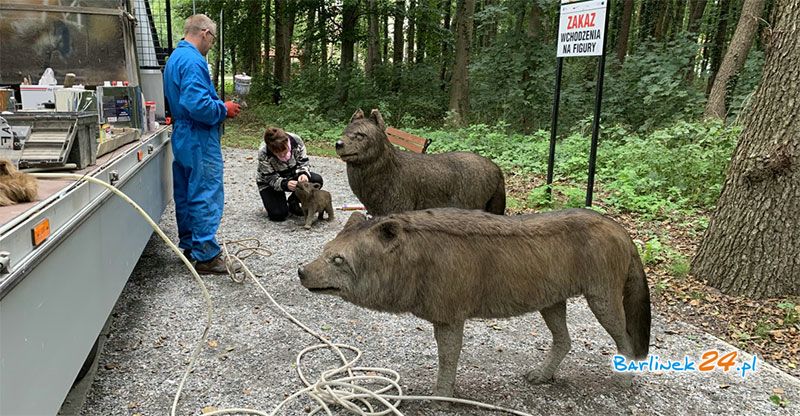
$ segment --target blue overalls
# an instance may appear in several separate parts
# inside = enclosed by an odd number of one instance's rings
[[[223,163],[220,141],[220,126],[228,114],[225,105],[219,98],[211,82],[207,62],[195,46],[182,39],[169,57],[164,73],[164,89],[173,120],[172,148],[174,156],[173,167],[173,192],[179,236],[179,247],[185,250],[190,248],[192,257],[199,262],[213,259],[221,250],[215,238],[222,216],[224,203],[223,180]]]

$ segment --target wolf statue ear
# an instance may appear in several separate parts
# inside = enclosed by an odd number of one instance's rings
[[[352,228],[365,221],[366,221],[366,217],[363,213],[359,212],[355,212],[353,213],[352,213],[347,222],[343,228],[343,231]]]
[[[353,115],[350,120],[350,124],[351,123],[356,120],[364,118],[364,114],[362,110],[359,108]]]
[[[379,127],[381,131],[385,131],[386,127],[383,119],[381,114],[380,114],[379,110],[375,109],[372,109],[370,115],[370,120],[371,120]]]
[[[400,222],[393,219],[383,221],[375,227],[375,232],[377,232],[378,237],[380,241],[387,245],[393,245],[397,243],[397,239],[402,231],[402,226]]]

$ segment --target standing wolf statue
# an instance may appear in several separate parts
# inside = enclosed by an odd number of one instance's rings
[[[336,152],[347,165],[347,174],[350,187],[370,214],[378,216],[398,212],[440,207],[452,207],[481,210],[502,215],[505,209],[505,189],[503,173],[495,163],[484,157],[468,152],[451,152],[433,155],[412,153],[398,150],[387,139],[383,118],[378,110],[373,109],[368,117],[359,109],[352,117],[341,138],[336,144]]]
[[[583,295],[596,318],[613,339],[620,353],[629,358],[641,359],[648,355],[651,319],[649,291],[638,251],[627,232],[616,222],[590,210],[580,209],[532,215],[500,216],[474,210],[445,208],[400,213],[368,220],[361,213],[354,213],[337,237],[326,244],[321,256],[298,270],[301,284],[312,292],[336,295],[347,301],[370,309],[395,313],[409,312],[432,323],[438,350],[439,369],[434,395],[453,396],[456,370],[462,344],[464,322],[470,318],[504,318],[539,311],[552,335],[552,346],[542,366],[529,372],[525,378],[539,384],[550,380],[571,346],[566,319],[566,299]]]

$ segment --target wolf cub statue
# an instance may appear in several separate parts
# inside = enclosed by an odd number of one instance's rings
[[[299,199],[305,218],[304,228],[310,229],[314,221],[314,216],[318,216],[319,221],[323,219],[323,214],[327,212],[327,221],[332,221],[334,218],[334,210],[332,206],[332,200],[329,192],[320,189],[321,185],[317,183],[307,182],[298,182],[295,189],[294,193]]]

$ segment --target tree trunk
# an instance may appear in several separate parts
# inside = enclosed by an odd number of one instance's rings
[[[455,58],[450,96],[449,110],[453,113],[456,125],[463,125],[468,118],[469,114],[469,95],[468,68],[470,56],[473,25],[473,18],[475,7],[475,0],[458,0],[456,11],[456,29]]]
[[[219,84],[220,76],[221,52],[219,46],[221,42],[216,42],[214,46],[214,62],[212,68],[213,70],[212,74],[213,84],[218,93],[220,92],[220,82]]]
[[[702,18],[707,4],[707,0],[692,0],[689,6],[689,16],[687,26],[687,31],[695,35],[695,36],[699,34],[700,26],[702,22]]]
[[[655,25],[653,29],[653,37],[658,42],[663,42],[666,36],[667,30],[667,25],[669,21],[668,17],[669,15],[670,7],[673,7],[670,1],[662,0],[657,2],[654,10],[655,14]]]
[[[676,39],[678,34],[683,32],[683,21],[687,6],[686,0],[676,0],[673,4],[669,23],[667,29],[667,39],[672,40]]]
[[[290,53],[286,48],[286,42],[284,41],[287,31],[285,27],[287,25],[286,6],[286,0],[275,0],[275,52],[274,75],[275,89],[273,95],[273,103],[277,105],[281,102],[281,89],[287,81],[285,77],[286,70],[284,68],[286,60],[283,58]]]
[[[736,30],[714,81],[705,111],[705,118],[716,118],[724,120],[726,116],[726,110],[725,101],[728,90],[728,81],[739,72],[743,66],[753,41],[763,10],[765,0],[744,0],[742,12]]]
[[[251,76],[258,73],[260,61],[261,43],[260,35],[261,11],[261,0],[248,0],[248,15],[245,20],[247,29],[247,60],[243,66]]]
[[[523,13],[526,18],[526,25],[525,35],[533,42],[541,42],[543,35],[543,25],[542,20],[543,12],[538,2],[531,2],[530,9]],[[533,96],[534,92],[531,83],[532,76],[531,74],[536,68],[528,66],[523,70],[522,77],[522,86],[526,98]],[[534,115],[529,111],[522,111],[521,124],[525,133],[530,133],[533,129],[533,123]]]
[[[359,0],[346,0],[343,4],[342,33],[341,38],[341,54],[339,84],[339,93],[338,95],[339,103],[343,105],[347,103],[350,80],[350,76],[354,62],[355,52],[357,15]]]
[[[415,63],[423,63],[426,54],[427,44],[427,40],[430,35],[430,19],[428,13],[430,13],[428,7],[423,7],[426,0],[421,0],[420,4],[418,7],[416,15],[416,32]]]
[[[449,65],[451,53],[449,37],[444,37],[442,42],[441,49],[442,54],[440,60],[441,64],[440,77],[440,83],[442,91],[444,91],[449,83],[447,70]],[[443,25],[444,33],[451,33],[451,22],[452,0],[442,0],[442,6],[444,16],[442,24]]]
[[[328,15],[326,7],[323,1],[319,6],[318,13],[318,34],[320,41],[320,63],[323,67],[327,66],[328,62],[328,40],[327,25]]]
[[[414,62],[414,55],[416,28],[416,0],[410,0],[407,16],[408,25],[406,32],[406,62],[410,64]]]
[[[271,73],[269,54],[270,54],[270,39],[271,9],[271,4],[272,0],[265,1],[264,14],[263,41],[264,46],[263,48],[264,52],[262,56],[262,74],[266,76]]]
[[[381,17],[383,17],[382,26],[383,24],[383,31],[382,35],[383,41],[382,50],[383,48],[383,53],[382,62],[387,63],[389,62],[389,17],[387,13]]]
[[[394,9],[393,42],[393,70],[393,75],[391,89],[394,92],[398,92],[400,89],[402,70],[404,38],[403,39],[404,29],[403,31],[405,8],[405,0],[396,0]]]
[[[779,0],[776,5],[772,45],[766,54],[762,81],[754,95],[751,109],[744,117],[743,124],[744,128],[736,150],[715,212],[692,264],[692,274],[726,293],[758,297],[777,297],[800,295],[800,186],[800,108],[800,46],[797,41],[800,37],[796,16],[800,15],[800,2],[793,0]]]
[[[657,11],[661,2],[644,0],[641,5],[639,16],[638,38],[638,42],[641,43],[646,41],[650,38],[654,36],[657,19]]]
[[[397,68],[402,63],[403,59],[403,50],[404,42],[403,35],[404,31],[403,27],[404,23],[405,0],[399,0],[395,2],[394,19],[394,27],[393,50],[393,62]]]
[[[367,4],[368,12],[368,45],[367,58],[365,66],[365,72],[368,78],[374,75],[374,70],[380,63],[379,38],[377,0],[368,0]]]
[[[543,16],[544,14],[538,2],[532,2],[527,18],[526,32],[529,37],[534,40],[540,41],[543,37],[542,35],[544,30],[543,25]],[[632,4],[633,0],[630,0]]]
[[[284,26],[285,32],[283,39],[285,44],[284,49],[286,52],[284,56],[284,79],[287,84],[289,82],[291,75],[291,65],[293,37],[297,8],[297,0],[287,0],[286,7],[286,18]]]
[[[628,41],[630,32],[633,8],[633,0],[624,0],[624,4],[619,28],[616,36],[615,55],[620,66],[624,63],[628,48]]]
[[[301,57],[301,70],[306,68],[311,64],[314,53],[316,22],[317,7],[309,7],[307,14],[304,37],[303,44],[303,51]]]
[[[712,47],[709,54],[710,71],[711,71],[707,88],[705,93],[710,93],[716,74],[720,66],[727,36],[728,16],[728,11],[730,4],[730,0],[719,0],[719,13]]]
[[[481,43],[481,47],[488,47],[494,44],[498,34],[498,20],[496,16],[487,24],[486,25],[483,35],[483,39]],[[519,16],[517,20],[520,24],[518,30],[515,32],[520,34],[524,31],[524,27],[523,23],[525,23],[524,12],[526,6],[524,3],[520,5],[520,10],[523,15]],[[484,9],[488,7],[492,7],[497,4],[497,0],[484,0]]]

